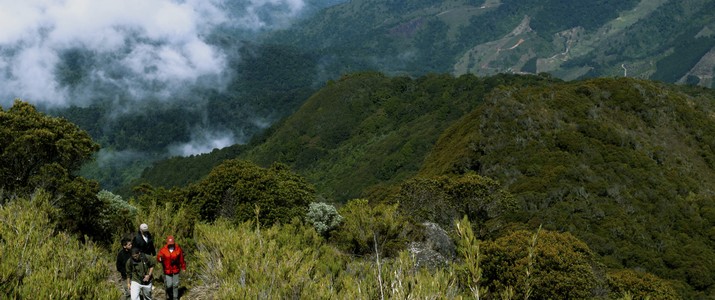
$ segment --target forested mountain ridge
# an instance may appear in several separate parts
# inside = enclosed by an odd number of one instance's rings
[[[450,72],[456,75],[467,73],[486,75],[501,73],[536,73],[547,72],[566,80],[589,77],[610,76],[624,76],[702,85],[712,87],[715,39],[715,16],[711,13],[715,7],[715,1],[631,0],[627,1],[499,0],[478,1],[464,0],[438,1],[412,1],[408,4],[388,1],[361,0],[348,2],[328,8],[300,25],[276,34],[274,40],[286,40],[324,56],[324,68],[335,72],[365,69],[375,69],[390,74],[423,74],[427,72]]]
[[[518,86],[534,85],[559,81],[548,77],[533,76],[499,75],[479,78],[470,74],[456,78],[446,74],[439,75],[435,74],[413,79],[406,77],[389,77],[373,71],[346,75],[338,80],[332,81],[312,96],[292,115],[278,123],[240,150],[236,146],[191,158],[177,158],[156,163],[153,168],[148,168],[141,179],[154,185],[173,186],[173,178],[197,177],[208,172],[212,166],[221,162],[217,159],[210,159],[228,152],[236,153],[236,157],[247,159],[266,166],[276,161],[286,163],[298,170],[315,184],[323,197],[341,202],[363,195],[364,189],[374,185],[389,185],[413,176],[419,170],[423,160],[442,131],[453,122],[476,107],[491,90],[501,85]],[[192,172],[175,168],[193,166]],[[176,182],[189,182],[183,178]]]
[[[181,172],[157,173],[153,175],[198,178],[191,166],[195,159],[202,167],[215,162],[208,175],[172,189],[140,185],[128,203],[110,193],[100,193],[98,184],[73,176],[52,161],[56,156],[34,156],[39,151],[18,151],[24,147],[68,151],[88,140],[86,135],[75,137],[61,134],[76,127],[43,125],[69,123],[49,120],[21,101],[2,114],[10,147],[3,148],[3,159],[21,164],[6,164],[5,178],[13,178],[27,157],[39,159],[38,173],[9,191],[9,210],[18,205],[56,205],[53,215],[65,231],[93,234],[87,238],[109,242],[107,234],[121,233],[135,218],[151,220],[161,231],[176,230],[188,238],[195,226],[204,235],[216,229],[234,232],[236,223],[256,218],[264,229],[275,221],[285,225],[271,228],[270,236],[290,245],[305,228],[303,249],[323,249],[318,264],[330,263],[341,256],[327,253],[334,247],[355,255],[366,255],[379,245],[366,241],[365,233],[379,234],[381,254],[393,258],[411,241],[420,241],[420,231],[408,222],[433,221],[451,230],[462,228],[452,222],[464,212],[474,223],[475,235],[460,242],[460,256],[472,257],[475,243],[482,244],[484,284],[497,294],[517,285],[520,296],[533,285],[522,283],[527,249],[538,249],[533,283],[534,295],[557,297],[623,297],[625,291],[674,299],[674,290],[683,298],[705,298],[713,294],[713,194],[712,189],[713,91],[631,79],[597,79],[568,82],[538,76],[502,75],[491,77],[432,75],[419,78],[387,77],[378,73],[359,73],[331,83],[297,111],[295,120],[286,119],[244,149],[232,148],[209,155],[166,162],[183,164]],[[339,209],[346,222],[326,233],[327,248],[320,246],[322,239],[300,223],[308,202],[340,200],[326,188],[342,181],[364,186],[359,200],[352,199]],[[391,160],[370,160],[354,146],[383,140],[391,140],[375,149],[393,149],[385,157],[417,160],[416,165],[385,174],[382,164]],[[13,197],[37,187],[48,188],[58,202],[24,202]],[[280,158],[264,168],[246,160],[250,154],[263,159]],[[432,284],[451,282],[447,274],[419,278]],[[22,236],[3,226],[12,241],[11,247],[22,247]],[[85,208],[81,221],[98,226],[72,227],[73,216]],[[454,289],[436,288],[430,293],[464,293],[467,282]],[[351,276],[343,264],[330,267],[332,276]],[[339,165],[373,171],[344,175]],[[310,168],[336,165],[315,178]],[[202,245],[211,249],[230,247],[228,243],[211,244],[200,238]],[[212,252],[202,248],[196,251],[204,265]],[[9,288],[19,294],[27,284],[19,283]],[[425,136],[417,139],[408,134],[394,134],[410,130]],[[394,175],[395,181],[387,177],[373,182],[376,175]],[[502,265],[508,261],[519,261],[522,267]],[[96,206],[75,205],[91,199]],[[218,279],[241,274],[213,274]],[[200,222],[219,222],[204,229]],[[16,275],[12,263],[3,269]],[[251,241],[251,233],[235,233]],[[346,287],[340,287],[339,293],[353,293]],[[359,117],[345,118],[346,111]],[[391,118],[376,118],[389,112]],[[529,245],[530,230],[536,230]],[[86,280],[97,280],[98,272]],[[415,108],[410,104],[431,105]],[[232,159],[232,152],[242,159]]]

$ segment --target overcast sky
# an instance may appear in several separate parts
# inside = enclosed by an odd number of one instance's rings
[[[72,49],[82,49],[97,59],[85,72],[94,85],[111,85],[139,98],[143,97],[148,82],[161,88],[154,97],[169,97],[173,87],[187,86],[202,78],[221,77],[227,65],[225,52],[205,42],[205,35],[218,25],[247,29],[259,29],[284,26],[304,8],[303,0],[188,0],[182,1],[160,0],[0,0],[0,103],[6,108],[16,97],[34,104],[58,105],[81,104],[85,101],[75,90],[73,94],[57,82],[56,71],[63,54]]]

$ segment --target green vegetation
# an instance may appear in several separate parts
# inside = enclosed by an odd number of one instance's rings
[[[110,232],[96,217],[105,210],[107,203],[96,197],[99,190],[98,183],[72,174],[100,148],[87,133],[65,119],[49,117],[39,112],[30,104],[17,100],[7,111],[0,108],[0,190],[2,197],[10,199],[31,194],[37,189],[43,189],[51,195],[53,205],[59,209],[52,217],[58,224],[60,228],[72,233],[77,233],[101,240],[108,239]]]
[[[101,299],[118,298],[121,292],[107,280],[109,273],[109,254],[102,248],[91,242],[79,242],[76,237],[65,232],[56,232],[54,224],[50,220],[55,210],[50,203],[51,195],[42,191],[38,191],[28,198],[16,198],[11,202],[0,206],[0,251],[3,257],[0,261],[0,293],[3,299]]]
[[[152,169],[144,173],[176,184],[164,187],[147,182],[134,186],[130,198],[100,190],[98,184],[73,174],[97,147],[87,134],[65,120],[45,116],[21,100],[0,115],[3,151],[0,238],[1,253],[13,252],[13,260],[1,263],[0,290],[24,298],[37,270],[50,269],[49,250],[38,246],[37,260],[27,260],[17,253],[27,243],[53,239],[96,259],[91,266],[70,259],[67,266],[86,278],[57,273],[51,279],[79,281],[76,292],[106,298],[118,292],[108,272],[120,237],[136,230],[138,223],[148,223],[159,240],[173,234],[189,254],[190,267],[183,278],[189,297],[220,298],[284,298],[314,296],[321,298],[454,298],[553,299],[650,297],[654,299],[707,298],[715,289],[715,232],[715,205],[712,188],[715,183],[715,103],[712,90],[623,78],[564,82],[545,76],[502,75],[491,77],[428,75],[420,78],[388,77],[378,73],[356,73],[330,83],[294,113],[247,146],[158,164],[168,175]],[[43,230],[23,237],[20,223]],[[12,168],[29,173],[26,180],[16,180]],[[436,238],[429,225],[445,230],[444,239]],[[45,276],[40,290],[55,291]],[[185,174],[194,169],[206,174]],[[172,164],[187,164],[185,170]]]
[[[313,186],[292,171],[285,165],[276,163],[266,170],[249,162],[238,160],[227,160],[215,168],[201,181],[190,188],[192,196],[193,205],[198,209],[203,220],[213,221],[219,217],[227,218],[238,223],[257,218],[262,222],[268,225],[275,223],[288,223],[292,218],[305,216],[308,205],[314,200],[315,194]]]
[[[412,226],[406,219],[404,215],[398,214],[397,205],[388,205],[384,204],[372,205],[365,199],[355,199],[350,201],[338,211],[345,219],[336,230],[330,236],[342,251],[356,255],[367,255],[376,251],[385,255],[394,256],[405,247]]]
[[[302,107],[271,130],[262,141],[246,151],[239,154],[240,158],[266,166],[276,161],[286,163],[316,185],[317,193],[331,201],[341,202],[364,196],[365,189],[372,186],[395,184],[416,174],[439,134],[454,121],[479,105],[490,91],[500,85],[522,86],[532,84],[537,85],[552,81],[548,77],[504,75],[483,78],[467,75],[456,78],[446,75],[429,75],[416,79],[401,77],[390,78],[378,73],[366,72],[347,75],[335,82],[329,82],[327,86],[311,97]]]
[[[343,218],[337,211],[335,207],[329,204],[321,202],[312,202],[309,206],[308,211],[306,214],[306,221],[314,226],[315,230],[320,234],[325,236],[332,230],[336,228],[342,222]]]
[[[713,287],[711,273],[715,265],[706,262],[714,258],[713,241],[708,233],[713,225],[707,210],[713,203],[712,181],[715,176],[712,152],[715,135],[715,123],[712,118],[713,101],[711,97],[692,97],[656,83],[638,80],[597,79],[588,81],[522,89],[506,88],[497,91],[481,106],[445,131],[420,172],[426,175],[474,172],[496,179],[518,200],[520,210],[508,219],[529,224],[543,224],[546,229],[570,232],[584,241],[605,260],[606,266],[616,268],[642,268],[662,277],[687,283],[688,292],[711,294]]]
[[[440,176],[433,178],[416,178],[408,180],[401,184],[398,193],[390,200],[399,204],[403,214],[419,223],[426,222],[435,222],[445,228],[450,228],[454,221],[464,216],[474,221],[479,231],[478,238],[484,238],[495,232],[505,225],[503,218],[506,213],[516,208],[514,198],[506,191],[502,189],[496,181],[474,174],[467,174],[462,176]]]
[[[708,295],[714,287],[713,242],[713,194],[715,125],[711,117],[715,104],[712,90],[628,79],[599,79],[563,83],[545,76],[454,77],[430,75],[421,78],[387,77],[377,73],[357,73],[328,84],[297,111],[237,155],[241,158],[265,166],[281,161],[316,187],[316,198],[338,206],[354,198],[365,198],[372,206],[394,204],[408,224],[398,231],[382,230],[386,241],[396,241],[386,248],[393,256],[403,248],[394,246],[419,237],[419,222],[430,221],[450,229],[452,220],[467,215],[475,224],[479,239],[495,239],[512,230],[533,229],[542,224],[545,231],[568,232],[587,244],[606,268],[643,270],[678,284],[671,285],[679,295]],[[370,234],[340,233],[340,227],[329,236],[338,248],[349,253],[368,253],[375,243],[370,240]],[[352,221],[341,211],[346,228]]]

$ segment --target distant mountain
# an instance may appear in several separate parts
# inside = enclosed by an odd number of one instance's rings
[[[429,72],[448,72],[458,75],[468,73],[483,75],[502,73],[536,73],[547,72],[566,80],[593,77],[633,77],[714,87],[712,78],[715,67],[715,7],[715,1],[622,0],[616,1],[530,0],[460,0],[444,1],[428,0],[404,2],[400,1],[354,0],[328,8],[297,26],[275,34],[271,40],[284,41],[323,55],[324,68],[331,74],[372,68],[390,74],[420,75]]]

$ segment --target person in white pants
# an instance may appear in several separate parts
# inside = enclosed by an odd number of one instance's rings
[[[140,294],[144,295],[144,299],[151,300],[152,298],[152,275],[156,260],[155,258],[140,252],[139,248],[132,248],[132,255],[131,259],[128,259],[126,263],[126,270],[128,274],[127,283],[129,287],[131,298],[133,300],[140,300]]]

